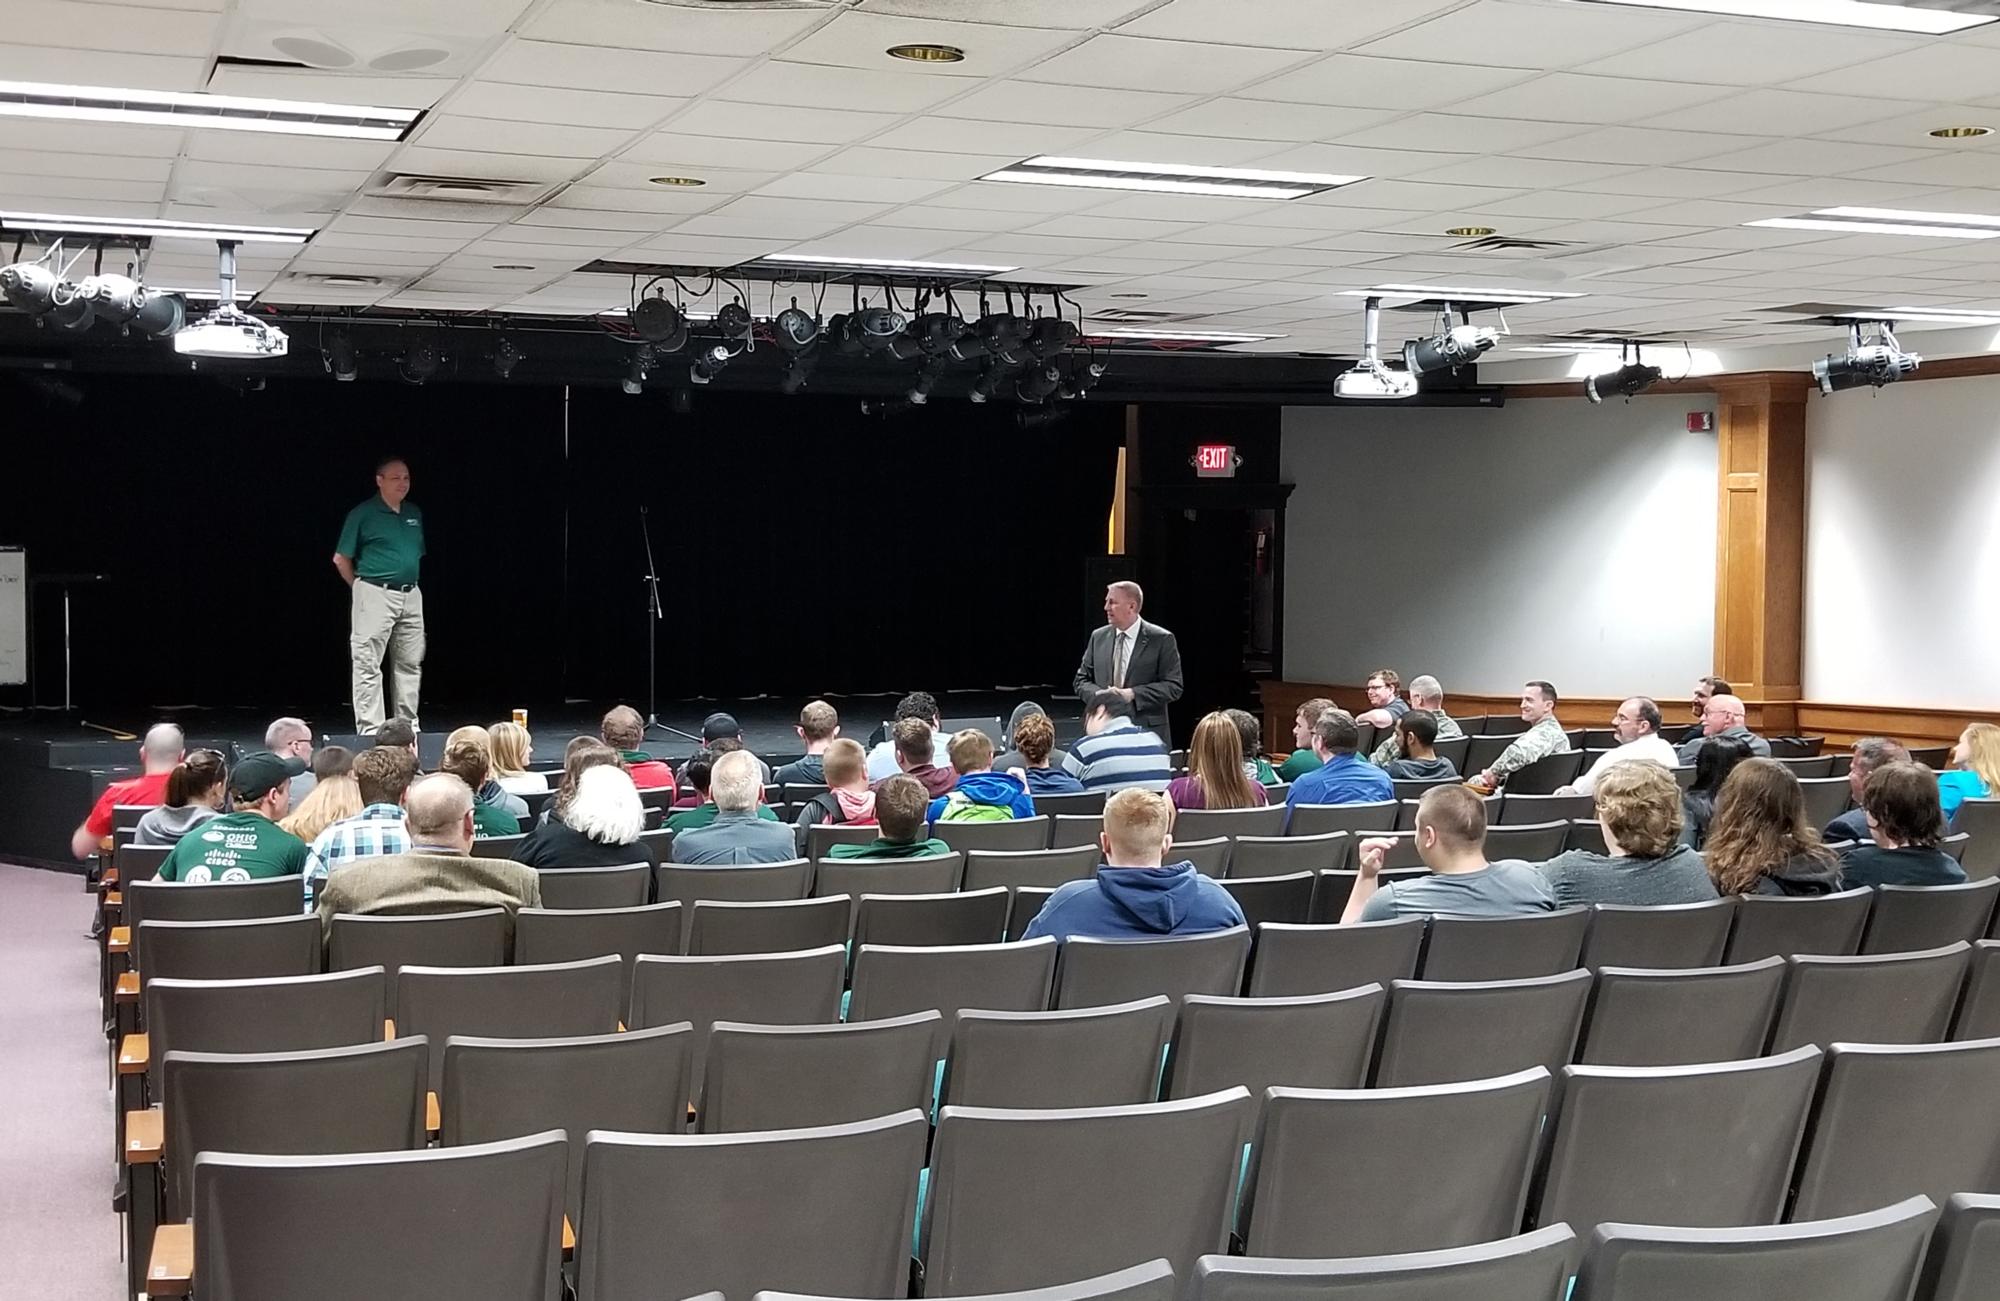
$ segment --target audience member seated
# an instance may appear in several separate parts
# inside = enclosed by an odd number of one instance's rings
[[[1396,842],[1381,837],[1361,841],[1357,877],[1341,920],[1345,923],[1382,921],[1412,915],[1500,916],[1551,911],[1556,905],[1549,883],[1533,866],[1515,859],[1489,863],[1483,850],[1487,824],[1483,799],[1464,785],[1443,785],[1426,791],[1417,808],[1414,837],[1419,854],[1432,875],[1404,881],[1382,882],[1379,877],[1386,854]]]
[[[1457,768],[1451,761],[1438,755],[1435,748],[1438,724],[1434,716],[1425,710],[1413,709],[1405,713],[1397,722],[1396,749],[1402,757],[1391,759],[1382,768],[1392,779],[1413,780],[1453,779],[1460,777]]]
[[[1266,786],[1279,784],[1281,780],[1263,752],[1261,726],[1256,716],[1245,710],[1233,708],[1221,711],[1237,729],[1245,758],[1244,771],[1251,780]]]
[[[1822,831],[1823,841],[1831,846],[1837,843],[1866,844],[1871,840],[1865,809],[1861,805],[1867,779],[1875,771],[1891,763],[1909,762],[1909,752],[1900,742],[1884,737],[1867,737],[1853,742],[1848,775],[1850,798],[1854,806],[1830,821]]]
[[[518,820],[529,818],[529,810],[525,800],[518,795],[505,790],[495,777],[492,766],[490,733],[484,726],[468,725],[453,730],[446,738],[447,752],[455,745],[468,742],[477,746],[486,772],[485,779],[472,787],[477,803],[501,810]]]
[[[1197,934],[1246,925],[1245,917],[1234,898],[1218,883],[1200,873],[1190,861],[1164,863],[1171,851],[1172,808],[1163,796],[1132,788],[1116,792],[1106,800],[1099,843],[1104,860],[1091,879],[1064,883],[1049,897],[1022,935],[1025,940],[1049,935],[1063,941],[1075,936],[1125,939]]]
[[[570,748],[558,790],[542,822],[531,830],[514,852],[514,860],[536,869],[598,867],[657,862],[657,852],[640,838],[646,821],[646,810],[618,752],[596,741]]]
[[[1265,789],[1245,768],[1241,734],[1233,721],[1223,713],[1217,712],[1204,716],[1195,727],[1188,752],[1189,774],[1173,779],[1167,787],[1167,797],[1176,809],[1240,809],[1267,805],[1269,796]]]
[[[1664,721],[1657,705],[1651,698],[1633,697],[1622,702],[1612,719],[1612,729],[1619,745],[1602,754],[1582,773],[1574,784],[1564,789],[1561,793],[1593,794],[1597,783],[1611,766],[1632,761],[1649,761],[1670,769],[1681,763],[1675,747],[1658,734]]]
[[[1947,828],[1938,802],[1938,780],[1929,768],[1908,761],[1886,764],[1870,774],[1863,792],[1863,810],[1871,839],[1841,854],[1841,870],[1845,887],[1892,885],[1925,886],[1956,884],[1967,880],[1963,868],[1939,847]]]
[[[1968,799],[1989,799],[2000,786],[2000,724],[1975,723],[1965,728],[1952,753],[1953,768],[1938,776],[1942,812],[1948,821],[1954,818],[1959,805]]]
[[[728,865],[784,862],[797,857],[793,831],[775,820],[760,818],[763,775],[756,757],[745,749],[725,753],[715,760],[710,775],[710,796],[718,811],[709,825],[679,832],[672,843],[672,862],[690,865]]]
[[[156,847],[174,845],[189,831],[218,815],[223,808],[227,770],[223,755],[216,750],[202,749],[189,754],[170,771],[164,790],[164,802],[148,810],[137,824],[133,841],[134,845]]]
[[[828,849],[826,857],[837,859],[895,859],[928,857],[952,852],[943,840],[921,838],[926,829],[925,814],[930,797],[921,783],[909,775],[899,774],[875,784],[875,815],[880,834],[875,840],[865,843],[836,843]]]
[[[1067,752],[1054,747],[1055,726],[1040,703],[1025,700],[1014,708],[1007,723],[1003,736],[1014,747],[995,758],[994,768],[1002,772],[1033,767],[1020,744],[1018,734],[1024,722],[1031,717],[1041,717],[1047,724],[1048,742],[1039,765],[1047,770],[1059,772],[1067,757]],[[1031,782],[1030,787],[1031,793],[1046,793]],[[1078,789],[1078,787],[1064,786],[1063,791]],[[1051,789],[1048,793],[1060,793]]]
[[[973,728],[954,733],[947,747],[956,781],[951,790],[931,800],[926,818],[933,824],[943,821],[995,821],[1034,817],[1033,799],[1023,778],[992,770],[994,751],[992,741],[985,733]]]
[[[890,723],[889,736],[869,750],[867,757],[867,776],[875,783],[904,770],[899,763],[894,741],[895,724],[912,719],[922,721],[930,730],[934,738],[930,764],[945,770],[949,765],[946,740],[941,731],[941,716],[936,699],[928,692],[909,693],[898,702]]]
[[[417,760],[420,772],[422,761],[417,731],[409,719],[398,717],[393,717],[386,720],[372,735],[373,745],[377,747],[403,748],[408,750],[413,759]]]
[[[1769,742],[1749,730],[1745,724],[1746,712],[1743,702],[1735,695],[1719,692],[1709,698],[1704,708],[1700,730],[1683,742],[1678,751],[1678,762],[1684,765],[1693,761],[1705,739],[1724,736],[1743,741],[1750,749],[1753,757],[1769,758],[1772,752]]]
[[[316,906],[324,935],[330,936],[335,915],[427,915],[500,907],[512,918],[519,908],[541,906],[540,879],[534,870],[514,860],[471,856],[470,851],[475,838],[472,790],[451,773],[435,773],[413,782],[406,794],[411,847],[403,852],[364,859],[344,867],[327,879]]]
[[[733,752],[747,752],[740,743],[724,739],[716,742],[713,748],[699,751],[685,764],[682,774],[689,795],[666,820],[665,827],[677,832],[707,826],[715,820],[718,810],[710,797],[712,773],[716,762],[725,754]],[[757,812],[760,819],[779,822],[776,812],[760,803]]]
[[[839,732],[839,717],[835,709],[824,700],[814,700],[802,708],[795,730],[806,747],[806,753],[799,759],[777,769],[772,778],[776,783],[796,785],[826,784],[823,763],[824,754]]]
[[[342,747],[329,746],[316,753],[313,760],[317,780],[311,792],[280,821],[280,826],[310,845],[324,831],[335,823],[358,814],[364,806],[357,783],[352,774],[352,754]],[[324,762],[332,755],[336,762]]]
[[[543,793],[549,790],[547,774],[526,770],[532,758],[533,737],[526,728],[510,721],[502,721],[489,726],[488,733],[494,778],[507,793],[519,796]]]
[[[266,729],[265,749],[286,758],[295,758],[308,765],[308,770],[293,778],[290,796],[292,810],[297,811],[316,785],[318,773],[314,760],[311,729],[304,720],[293,717],[283,717],[273,721]]]
[[[374,746],[354,757],[351,771],[362,807],[358,813],[329,825],[312,842],[306,858],[304,890],[305,911],[312,911],[315,892],[328,875],[360,859],[404,852],[411,847],[401,802],[418,771],[417,759],[406,746]]]
[[[1322,761],[1313,750],[1313,736],[1321,715],[1337,706],[1328,698],[1311,698],[1299,705],[1294,720],[1294,748],[1275,770],[1282,782],[1292,782],[1319,767]]]
[[[290,780],[305,768],[302,761],[258,751],[239,761],[227,781],[233,810],[210,819],[175,844],[158,870],[158,880],[200,884],[241,881],[304,874],[308,849],[305,843],[276,824],[289,810]]]
[[[1426,674],[1414,678],[1409,685],[1410,710],[1430,713],[1437,724],[1437,739],[1444,740],[1464,737],[1463,729],[1444,711],[1444,692],[1440,682],[1433,676]],[[1393,729],[1378,743],[1369,760],[1380,768],[1385,766],[1402,756],[1400,732]]]
[[[1067,753],[1054,749],[1055,731],[1053,721],[1037,707],[1034,712],[1021,717],[1011,733],[1015,749],[995,762],[995,767],[1014,773],[1022,779],[1031,795],[1079,793],[1084,789],[1080,781],[1059,765],[1068,759]]]
[[[111,782],[98,797],[86,818],[73,833],[71,847],[74,857],[81,859],[113,849],[114,809],[118,806],[158,806],[163,800],[168,779],[184,757],[184,738],[181,729],[173,724],[161,723],[149,728],[139,749],[143,772],[140,776]]]
[[[1106,689],[1093,695],[1083,718],[1086,735],[1073,745],[1064,767],[1088,791],[1134,788],[1163,793],[1172,776],[1171,752],[1160,737],[1137,726],[1132,711],[1132,702],[1116,689]]]
[[[1294,780],[1287,795],[1288,808],[1304,804],[1327,805],[1374,802],[1394,798],[1393,782],[1385,771],[1357,757],[1358,729],[1352,717],[1337,708],[1321,713],[1312,738],[1313,752],[1322,761],[1319,767]]]
[[[913,717],[897,720],[890,733],[896,761],[903,773],[915,778],[934,799],[955,787],[957,775],[950,765],[948,749],[945,763],[941,767],[934,759],[939,746],[929,723]],[[875,783],[879,789],[881,781]]]
[[[1536,680],[1525,684],[1520,703],[1520,716],[1526,727],[1525,732],[1504,750],[1488,769],[1472,778],[1469,783],[1489,793],[1499,788],[1512,774],[1549,755],[1569,752],[1572,748],[1567,735],[1555,714],[1558,698],[1555,688],[1549,682]]]
[[[490,764],[485,747],[473,735],[457,736],[453,739],[449,739],[438,771],[456,775],[474,794],[475,833],[478,837],[518,835],[521,830],[520,818],[496,800],[488,801],[487,790],[496,795],[505,794],[491,782]],[[519,801],[519,796],[504,796],[510,800]],[[475,729],[460,729],[469,732]]]
[[[1364,689],[1370,708],[1356,716],[1356,722],[1382,729],[1391,729],[1397,721],[1413,707],[1399,695],[1401,683],[1399,675],[1391,669],[1379,669],[1369,676]]]
[[[726,712],[714,712],[704,719],[701,728],[701,736],[704,747],[717,755],[731,749],[748,750],[739,722],[733,715]],[[771,785],[775,775],[769,765],[753,754],[763,785]]]
[[[829,787],[801,806],[794,822],[797,842],[803,849],[807,827],[823,824],[844,825],[873,825],[876,821],[876,793],[867,782],[865,752],[857,741],[837,736],[822,754],[824,783]]]
[[[619,705],[606,712],[600,723],[600,737],[604,744],[618,752],[635,787],[644,790],[677,790],[677,783],[672,766],[656,759],[643,749],[645,742],[644,719],[630,706]]]
[[[1768,758],[1752,757],[1741,761],[1722,784],[1703,851],[1711,877],[1720,893],[1807,896],[1831,894],[1844,888],[1839,859],[1824,846],[1817,830],[1806,822],[1803,791],[1797,778],[1786,766]]]
[[[1701,736],[1704,716],[1709,702],[1715,695],[1733,695],[1733,688],[1729,682],[1717,676],[1709,675],[1698,678],[1691,694],[1691,712],[1694,725],[1687,730],[1684,740]]]
[[[1696,755],[1691,785],[1683,794],[1683,842],[1698,850],[1704,846],[1713,817],[1717,798],[1728,777],[1743,760],[1752,757],[1748,745],[1736,737],[1708,738]]]
[[[1539,865],[1560,907],[1595,904],[1664,905],[1700,902],[1719,897],[1700,855],[1680,842],[1684,817],[1680,789],[1669,768],[1651,760],[1635,760],[1617,764],[1600,776],[1592,795],[1608,852],[1573,849]]]

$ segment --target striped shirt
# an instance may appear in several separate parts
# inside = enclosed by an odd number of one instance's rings
[[[1170,751],[1154,733],[1140,729],[1132,719],[1123,716],[1112,720],[1099,732],[1073,743],[1062,766],[1089,791],[1110,791],[1127,788],[1164,791],[1172,776]]]
[[[304,911],[311,914],[315,909],[314,898],[317,886],[330,872],[359,859],[406,852],[413,844],[405,826],[403,809],[396,804],[379,803],[367,806],[358,814],[334,823],[321,832],[308,851],[304,876]]]

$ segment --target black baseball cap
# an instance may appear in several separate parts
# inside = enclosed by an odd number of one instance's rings
[[[280,756],[267,750],[248,754],[236,764],[230,773],[228,787],[231,795],[238,799],[253,802],[261,799],[273,789],[306,771],[306,764],[300,759]]]
[[[727,712],[715,712],[706,717],[702,723],[701,734],[704,743],[726,738],[735,738],[740,736],[741,728],[735,717]]]

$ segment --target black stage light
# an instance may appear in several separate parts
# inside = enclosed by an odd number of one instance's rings
[[[908,325],[907,317],[898,310],[879,308],[866,308],[849,316],[847,324],[848,332],[858,339],[865,351],[880,351],[890,349]]]
[[[414,385],[422,385],[436,374],[441,364],[441,355],[437,344],[428,338],[420,338],[407,345],[399,370],[404,381]]]
[[[1006,368],[996,363],[989,363],[975,382],[968,395],[969,400],[976,404],[984,404],[997,394],[1007,374]]]
[[[1406,342],[1403,351],[1405,367],[1411,374],[1419,376],[1442,371],[1451,371],[1470,363],[1497,343],[1499,332],[1491,327],[1473,325],[1468,322],[1450,328],[1430,337]]]
[[[1043,402],[1057,391],[1061,382],[1061,373],[1055,365],[1049,364],[1030,370],[1015,383],[1015,395],[1021,401],[1032,405]]]
[[[1606,394],[1615,394],[1630,399],[1658,382],[1664,376],[1661,368],[1632,361],[1623,365],[1616,371],[1588,377],[1585,382],[1585,394],[1592,404],[1601,403]]]
[[[775,341],[779,347],[791,352],[798,352],[811,347],[819,338],[820,326],[816,319],[798,307],[796,298],[791,306],[778,314],[772,323]]]
[[[728,365],[732,355],[727,349],[719,345],[704,348],[689,369],[689,381],[694,384],[706,385]]]
[[[818,359],[817,351],[806,351],[792,354],[780,379],[780,391],[787,395],[795,395],[805,386]]]
[[[726,338],[740,340],[750,337],[753,323],[751,312],[739,301],[733,300],[718,311],[714,321],[715,328]]]
[[[1028,349],[1039,359],[1045,359],[1062,351],[1074,343],[1080,335],[1079,327],[1071,321],[1054,317],[1046,317],[1036,321],[1027,341]]]
[[[643,394],[648,373],[657,365],[658,355],[654,347],[649,344],[638,347],[633,354],[621,383],[621,390],[628,395]]]
[[[524,355],[511,339],[503,335],[497,343],[493,360],[493,368],[496,375],[504,381],[509,379],[517,365],[524,359]]]
[[[338,382],[352,382],[358,377],[358,353],[350,336],[344,331],[336,331],[328,340],[322,352],[323,365],[328,373]]]
[[[677,305],[662,297],[645,298],[631,311],[632,326],[644,340],[663,346],[666,351],[675,351],[685,345],[687,334],[687,323],[685,315]]]

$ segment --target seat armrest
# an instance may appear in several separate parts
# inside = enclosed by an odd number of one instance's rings
[[[156,1229],[149,1258],[146,1279],[147,1296],[185,1296],[191,1291],[194,1256],[193,1226],[189,1224],[161,1225]]]
[[[140,996],[140,975],[134,971],[124,971],[117,976],[114,992],[115,1001],[119,1003],[137,1003]]]
[[[164,1141],[163,1112],[156,1108],[126,1112],[124,1159],[127,1164],[156,1164],[161,1158]]]
[[[117,1059],[117,1074],[122,1075],[142,1075],[148,1071],[150,1063],[150,1052],[149,1035],[145,1033],[132,1033],[125,1036],[120,1042]]]
[[[101,896],[102,907],[107,910],[122,909],[123,900],[121,891],[111,889]]]
[[[437,1093],[433,1091],[426,1091],[426,1127],[431,1136],[436,1136],[441,1128],[441,1120],[439,1100]]]
[[[132,933],[129,926],[120,925],[109,928],[107,943],[107,951],[114,955],[129,953]]]
[[[575,1248],[575,1232],[566,1213],[563,1218],[562,1231],[562,1252],[564,1260],[569,1260],[573,1257]]]

